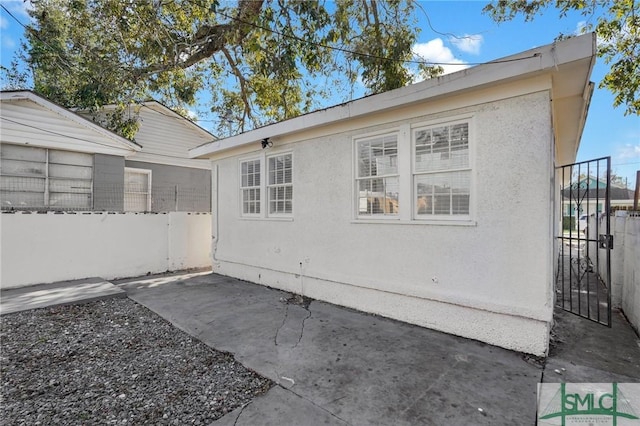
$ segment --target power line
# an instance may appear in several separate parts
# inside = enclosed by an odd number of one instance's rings
[[[391,58],[384,56],[365,53],[341,47],[310,41],[297,36],[283,33],[274,29],[262,26],[255,23],[231,16],[223,12],[217,11],[216,13],[228,19],[233,20],[252,27],[275,34],[282,37],[298,41],[307,44],[356,56],[387,61],[423,65],[477,65],[506,63],[530,59],[539,56],[536,54],[526,57],[490,61],[486,62],[467,62],[462,64],[458,62],[435,62],[422,60],[402,59]],[[37,33],[24,24],[1,3],[1,7],[19,24],[26,30],[31,32],[38,40],[48,47],[70,68],[74,67],[59,55],[56,49],[43,40]],[[456,38],[465,38],[456,36],[451,33],[443,33],[436,30],[432,26],[429,18],[423,8],[419,5],[426,17],[430,28],[437,34],[449,36]],[[204,8],[204,6],[192,0],[186,0],[190,3],[199,7]]]
[[[33,31],[33,30],[23,23],[4,6],[4,4],[0,3],[0,7],[12,18],[28,32],[34,35],[39,41],[50,49],[67,67],[72,68],[73,66],[64,59],[59,53],[56,48],[53,47],[42,39],[37,32]],[[65,71],[60,65],[56,63],[56,64],[61,70]]]
[[[235,17],[228,15],[223,12],[217,11],[216,13],[226,18],[278,35],[282,37],[291,39],[315,46],[350,54],[356,56],[387,61],[423,65],[478,65],[506,63],[520,61],[529,59],[540,56],[537,53],[527,57],[489,61],[487,62],[467,62],[462,64],[455,62],[433,62],[427,61],[398,59],[377,55],[360,52],[340,47],[310,41],[294,35],[288,35],[274,29],[266,27]],[[190,3],[203,7],[202,5],[199,5],[191,0],[186,0]]]

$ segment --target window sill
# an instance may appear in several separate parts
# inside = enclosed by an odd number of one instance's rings
[[[350,222],[353,224],[378,224],[401,225],[408,225],[453,226],[459,226],[472,227],[477,226],[477,222],[474,220],[421,220],[377,219],[355,219]]]
[[[282,222],[293,222],[295,218],[291,217],[242,217],[242,216],[238,219],[245,221],[263,221]]]

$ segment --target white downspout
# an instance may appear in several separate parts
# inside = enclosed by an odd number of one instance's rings
[[[214,271],[219,261],[216,256],[217,248],[219,241],[219,202],[218,198],[219,186],[219,171],[218,164],[212,164],[212,197],[211,201],[212,205],[212,243],[211,247],[212,267]]]

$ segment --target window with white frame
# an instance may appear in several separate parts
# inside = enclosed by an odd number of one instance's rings
[[[398,139],[397,134],[388,134],[356,140],[357,169],[356,174],[357,212],[359,217],[374,216],[397,216],[399,211]]]
[[[241,205],[241,209],[242,215],[259,215],[261,211],[261,163],[259,159],[244,161],[240,162],[241,174],[241,183],[240,187]]]
[[[140,212],[151,211],[151,170],[134,168],[124,168],[124,210],[131,212]]]
[[[293,165],[292,153],[284,154],[267,157],[268,169],[268,180],[267,185],[268,193],[268,211],[270,215],[291,215],[293,211],[293,181],[292,177]]]
[[[413,130],[414,154],[414,214],[417,219],[428,219],[469,217],[470,211],[471,175],[469,149],[469,122],[458,122],[445,125],[439,125],[417,128]]]
[[[35,209],[88,210],[92,208],[93,188],[93,154],[8,144],[3,144],[0,153],[0,194],[3,209]]]

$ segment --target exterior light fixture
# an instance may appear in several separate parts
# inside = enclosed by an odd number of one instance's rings
[[[261,142],[262,148],[264,149],[268,147],[272,147],[273,146],[273,142],[268,139],[270,138],[264,138]]]

